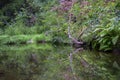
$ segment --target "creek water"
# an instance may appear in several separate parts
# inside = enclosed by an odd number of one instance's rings
[[[28,45],[10,46],[0,46],[0,80],[120,80],[120,59],[118,54],[105,53],[87,50],[84,50],[76,49],[70,46],[66,46],[64,45],[58,46],[50,44],[38,44],[40,45],[34,44],[30,44]]]

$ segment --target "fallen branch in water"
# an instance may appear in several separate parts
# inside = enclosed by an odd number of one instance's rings
[[[71,39],[73,43],[81,45],[82,44],[84,43],[82,42],[81,42],[71,36],[70,31],[70,27],[68,25],[68,37]]]

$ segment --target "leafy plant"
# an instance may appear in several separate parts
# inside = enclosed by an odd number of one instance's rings
[[[107,3],[105,8],[102,7],[102,5],[100,5],[101,3],[99,4],[99,3],[95,5],[99,5],[99,8],[100,9],[99,12],[99,15],[95,17],[97,18],[95,20],[99,21],[98,22],[97,24],[92,22],[89,23],[91,23],[90,28],[90,29],[88,28],[86,32],[84,33],[86,34],[83,34],[82,38],[87,40],[85,41],[88,42],[92,43],[92,46],[94,49],[106,51],[111,50],[115,48],[118,48],[120,45],[119,43],[120,41],[119,42],[120,36],[120,30],[119,26],[120,28],[119,20],[117,20],[117,17],[114,11],[116,8],[117,3],[116,5],[115,2],[109,2]],[[96,11],[97,11],[97,8],[92,8]],[[95,13],[91,13],[94,14],[98,13],[98,12],[93,12]]]

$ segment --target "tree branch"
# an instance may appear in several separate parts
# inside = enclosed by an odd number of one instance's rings
[[[82,42],[81,42],[71,36],[70,31],[70,27],[68,25],[68,36],[72,41],[72,42],[76,44],[80,44],[80,45],[84,43]]]

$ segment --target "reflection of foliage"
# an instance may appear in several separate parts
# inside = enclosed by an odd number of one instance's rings
[[[110,61],[110,55],[99,53],[94,53],[89,51],[85,51],[83,52],[79,52],[74,55],[73,58],[74,69],[76,73],[75,73],[77,77],[84,78],[82,79],[89,80],[89,79],[96,80],[102,80],[100,79],[104,80],[108,79],[113,80],[117,78],[112,74],[111,70],[112,66],[112,64],[110,64],[114,62]],[[94,55],[95,54],[97,55]]]
[[[119,73],[118,69],[114,67],[117,65],[119,66],[118,62],[115,63],[114,60],[117,58],[111,59],[109,58],[114,57],[107,54],[90,52],[91,51],[84,51],[78,52],[72,55],[73,59],[72,63],[73,63],[72,67],[73,65],[74,74],[70,66],[69,58],[68,54],[72,51],[69,51],[73,49],[67,46],[58,46],[57,48],[49,45],[47,44],[41,44],[41,46],[35,45],[30,45],[21,47],[19,46],[11,46],[9,47],[7,46],[3,48],[0,48],[0,58],[1,62],[0,66],[5,68],[1,68],[4,69],[6,74],[11,74],[12,72],[12,76],[15,76],[19,78],[18,80],[21,79],[31,79],[35,80],[37,79],[48,80],[46,79],[53,80],[62,80],[70,78],[73,79],[74,79],[75,76],[77,79],[81,79],[90,80],[88,79],[97,80],[104,80],[108,79],[112,80],[116,80],[117,77],[119,77]],[[32,58],[31,55],[32,54],[36,55],[33,57],[35,57],[32,61],[31,58]],[[35,62],[33,60],[36,59]],[[118,71],[114,71],[114,70],[116,70]],[[37,64],[36,62],[37,60]],[[119,58],[118,59],[119,61]],[[116,73],[113,73],[114,72]]]
[[[62,51],[61,53],[60,50],[55,50],[58,52],[60,52],[60,54],[53,51],[54,49],[51,48],[51,46],[50,46],[43,44],[42,48],[34,49],[33,48],[31,49],[30,47],[25,49],[18,47],[20,48],[13,47],[15,48],[11,48],[11,50],[8,48],[5,49],[9,51],[9,53],[5,55],[9,56],[8,57],[8,58],[4,60],[3,58],[2,60],[2,64],[1,62],[2,67],[4,67],[6,73],[4,74],[11,74],[14,69],[14,72],[13,76],[16,76],[16,80],[18,76],[19,77],[21,78],[19,79],[35,79],[33,80],[39,79],[46,80],[44,79],[48,80],[46,79],[54,80],[58,79],[59,80],[64,79],[59,75],[63,75],[62,74],[61,70],[65,67],[62,65],[67,65],[66,62],[66,61],[67,60],[63,59],[67,57],[67,55],[62,53],[68,49]],[[38,62],[37,63],[37,64],[30,60],[31,56],[29,55],[33,54],[36,55],[36,58]],[[0,52],[0,53],[2,57],[2,52],[5,52],[3,51]],[[5,57],[4,54],[3,57]],[[50,49],[48,48],[50,47]],[[61,54],[63,55],[60,55]],[[47,76],[44,76],[45,75]]]

